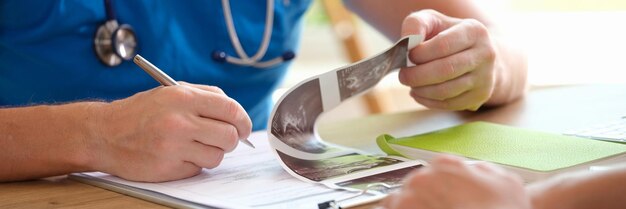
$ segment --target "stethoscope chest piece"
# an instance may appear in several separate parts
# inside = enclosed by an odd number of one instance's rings
[[[127,60],[131,60],[137,52],[137,40],[135,32],[130,25],[125,24],[119,25],[118,21],[115,18],[111,8],[110,1],[105,1],[105,5],[107,14],[107,21],[98,27],[94,39],[94,46],[95,52],[99,60],[106,65],[111,67],[116,66]]]

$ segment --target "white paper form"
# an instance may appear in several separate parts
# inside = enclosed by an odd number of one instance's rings
[[[72,175],[95,177],[99,181],[113,182],[159,193],[208,206],[223,208],[317,208],[317,203],[352,195],[353,193],[338,190],[334,190],[318,184],[312,184],[301,181],[286,173],[271,152],[268,143],[265,132],[254,132],[249,139],[258,147],[254,149],[244,146],[239,146],[232,152],[227,154],[220,166],[214,169],[204,169],[201,174],[187,179],[161,183],[143,183],[127,181],[111,175],[99,172],[76,174]],[[354,200],[359,201],[373,197],[369,196]]]

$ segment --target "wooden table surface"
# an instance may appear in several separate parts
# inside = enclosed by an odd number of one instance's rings
[[[626,85],[589,85],[585,86],[571,86],[535,89],[525,98],[506,106],[484,110],[475,113],[469,112],[453,112],[433,110],[423,110],[392,114],[369,116],[365,118],[323,124],[319,126],[320,135],[326,140],[366,149],[372,148],[369,144],[375,138],[376,134],[387,133],[398,135],[411,135],[447,127],[467,122],[479,120],[560,133],[564,131],[618,118],[626,115]],[[8,183],[0,183],[0,208],[154,208],[166,208],[164,206],[74,181],[61,176],[38,180]],[[358,208],[371,208],[375,204],[369,204]]]

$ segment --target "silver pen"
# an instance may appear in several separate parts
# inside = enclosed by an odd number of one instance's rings
[[[166,86],[170,86],[179,85],[178,83],[158,68],[144,58],[138,54],[134,57],[133,61],[142,69],[161,84],[161,85]],[[255,148],[255,146],[248,140],[244,138],[241,138],[240,141],[245,144],[253,148]]]

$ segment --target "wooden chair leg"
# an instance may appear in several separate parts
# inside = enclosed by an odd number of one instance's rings
[[[356,62],[365,58],[366,58],[365,51],[362,46],[359,34],[357,32],[356,21],[353,16],[352,13],[345,8],[340,0],[321,0],[323,6],[331,22],[331,24],[336,35],[340,38],[347,53],[350,62]],[[384,93],[374,90],[367,93],[362,97],[370,113],[380,113],[384,112],[390,108],[387,101],[388,97],[382,94]]]

